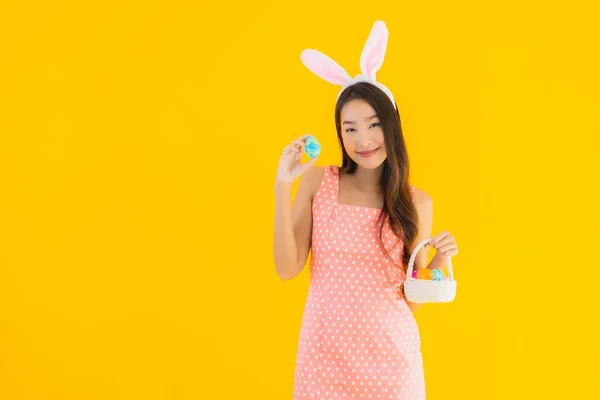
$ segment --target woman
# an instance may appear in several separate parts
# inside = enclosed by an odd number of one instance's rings
[[[374,71],[363,67],[363,76],[351,80],[340,73],[344,87],[337,100],[335,111],[336,128],[343,156],[341,166],[313,167],[315,160],[303,165],[300,161],[307,136],[303,136],[286,147],[281,157],[276,182],[276,206],[274,236],[274,257],[277,274],[283,279],[292,279],[301,272],[310,254],[310,287],[302,321],[294,380],[294,399],[425,399],[425,385],[418,327],[412,313],[420,305],[407,302],[402,290],[411,249],[422,240],[431,237],[428,243],[436,249],[436,254],[427,266],[427,252],[420,251],[415,260],[416,268],[440,269],[445,266],[446,258],[459,253],[452,235],[445,231],[432,238],[432,201],[429,195],[409,184],[409,163],[398,110],[389,90],[374,79]],[[292,183],[302,174],[302,178],[292,207],[291,195]],[[376,23],[369,39],[376,37],[382,23]],[[367,65],[373,65],[373,55],[363,53]],[[382,60],[386,47],[374,50]],[[305,63],[315,72],[319,70],[305,57]],[[327,68],[329,79],[331,68]]]

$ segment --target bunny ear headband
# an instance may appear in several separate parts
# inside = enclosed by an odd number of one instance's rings
[[[333,84],[341,86],[342,90],[338,94],[338,98],[343,90],[349,86],[362,81],[368,82],[374,85],[383,91],[389,98],[394,106],[396,107],[393,95],[389,89],[379,82],[376,81],[376,72],[379,70],[383,63],[388,41],[388,31],[384,21],[376,21],[373,26],[366,43],[362,51],[360,61],[360,67],[361,73],[353,78],[337,63],[332,59],[326,55],[314,49],[306,49],[301,54],[301,59],[304,65],[312,72],[321,78]]]

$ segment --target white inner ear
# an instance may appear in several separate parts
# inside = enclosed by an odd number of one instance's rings
[[[376,73],[381,67],[383,63],[386,51],[388,38],[388,32],[385,24],[381,21],[376,21],[371,31],[361,54],[360,64],[361,72],[371,79],[376,80]]]
[[[374,80],[376,79],[376,73],[381,67],[383,63],[385,50],[384,49],[384,43],[379,39],[370,49],[366,49],[361,58],[361,72],[366,76]]]
[[[312,72],[321,78],[333,84],[343,86],[352,79],[349,74],[336,62],[328,56],[318,50],[308,49],[301,53],[301,58],[306,67]]]

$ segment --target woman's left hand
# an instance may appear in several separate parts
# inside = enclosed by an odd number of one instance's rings
[[[429,248],[429,246],[433,246],[437,251],[435,256],[446,257],[453,257],[458,254],[458,250],[456,242],[452,234],[446,231],[444,231],[439,234],[435,236],[431,237],[430,241],[425,246],[425,248]]]

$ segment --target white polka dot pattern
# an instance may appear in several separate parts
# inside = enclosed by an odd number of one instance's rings
[[[304,309],[295,369],[293,400],[316,399],[322,400],[337,399],[425,399],[425,386],[418,326],[412,313],[398,291],[398,287],[405,277],[404,273],[386,257],[378,242],[377,231],[377,219],[381,210],[369,207],[338,204],[339,168],[327,168],[318,192],[313,201],[313,223],[309,294]],[[394,236],[390,228],[386,224],[383,237],[386,248],[392,248],[390,254],[397,263],[403,254],[403,243]],[[411,186],[411,193],[414,202],[414,187]]]

